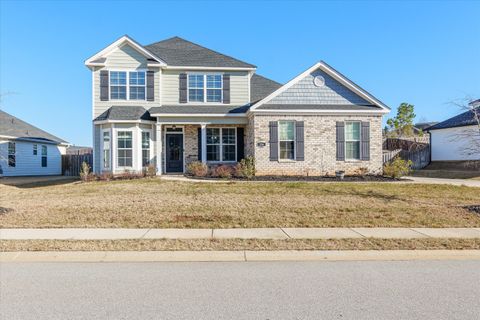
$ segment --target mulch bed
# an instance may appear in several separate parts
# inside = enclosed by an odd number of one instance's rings
[[[239,181],[268,181],[291,182],[306,182],[310,181],[329,182],[370,182],[368,181],[377,182],[383,182],[400,181],[400,179],[396,179],[388,177],[377,175],[353,176],[346,176],[342,179],[332,176],[255,176],[249,180],[245,178],[239,177],[224,178],[212,177],[199,177],[188,175],[185,176],[192,179],[205,180],[216,180]],[[409,181],[406,179],[401,179],[404,181]]]
[[[480,214],[480,205],[471,205],[469,206],[465,206],[464,208],[470,211],[475,213]]]

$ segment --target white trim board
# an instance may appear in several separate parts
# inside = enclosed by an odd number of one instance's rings
[[[249,110],[249,112],[253,112],[257,110],[257,108],[264,104],[268,103],[270,100],[284,92],[304,78],[309,74],[318,69],[320,69],[326,73],[346,87],[353,92],[357,94],[366,100],[377,106],[381,107],[384,110],[380,113],[386,113],[390,112],[390,108],[380,101],[363,89],[361,88],[343,75],[331,67],[323,61],[320,61],[309,68],[263,99],[254,104]],[[260,110],[263,112],[266,110]]]
[[[86,66],[105,66],[101,63],[92,62],[107,55],[114,50],[124,45],[125,44],[129,44],[133,48],[146,57],[153,59],[159,63],[158,67],[166,66],[166,62],[156,56],[147,50],[127,35],[125,35],[120,38],[96,54],[86,60],[85,63]]]

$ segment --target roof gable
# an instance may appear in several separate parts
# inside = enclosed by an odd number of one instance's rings
[[[166,65],[164,61],[146,49],[131,38],[126,35],[120,38],[96,54],[85,61],[85,65],[90,66],[104,66],[106,56],[107,56],[114,51],[128,44],[131,48],[135,50],[142,55],[147,59],[160,66],[164,66]]]
[[[312,106],[311,110],[316,111],[323,110],[322,106],[328,106],[328,111],[336,111],[330,106],[364,106],[372,108],[358,108],[368,111],[387,113],[391,110],[387,106],[334,69],[322,61],[311,67],[263,99],[253,105],[251,111],[266,109],[271,110],[272,105],[276,106],[281,105],[287,106],[302,105],[302,110],[308,110],[308,105]],[[313,84],[315,76],[322,76],[325,82],[324,85],[317,86]],[[270,107],[261,107],[269,103]],[[288,107],[283,107],[282,110],[288,109]],[[292,110],[299,109],[293,107]]]
[[[53,135],[34,126],[24,121],[5,112],[0,110],[0,136],[11,137],[17,139],[28,139],[43,140],[61,144],[68,144],[66,141]]]
[[[168,66],[191,67],[202,67],[225,68],[238,68],[255,69],[256,66],[215,51],[178,37],[175,37],[164,40],[145,46],[145,48],[166,62]]]

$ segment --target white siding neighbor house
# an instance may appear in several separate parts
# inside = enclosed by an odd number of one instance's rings
[[[108,172],[141,171],[146,167],[155,167],[158,174],[183,173],[190,162],[199,161],[211,167],[221,164],[233,165],[247,156],[255,158],[256,175],[334,175],[337,170],[349,173],[366,170],[372,174],[380,174],[382,170],[382,117],[391,110],[379,100],[323,61],[318,62],[283,85],[257,74],[256,66],[209,49],[179,37],[175,37],[143,46],[128,36],[123,36],[84,62],[92,73],[93,169],[95,173]]]
[[[0,176],[26,176],[49,175],[61,175],[61,155],[65,153],[68,143],[61,139],[31,125],[3,111],[0,111]]]
[[[478,121],[480,114],[480,99],[470,103],[472,109],[428,128],[431,138],[431,161],[480,161],[480,127]]]

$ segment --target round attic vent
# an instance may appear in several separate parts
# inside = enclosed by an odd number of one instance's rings
[[[314,77],[314,81],[313,81],[315,86],[317,87],[321,87],[325,85],[325,81],[324,77],[323,77],[319,75]]]

